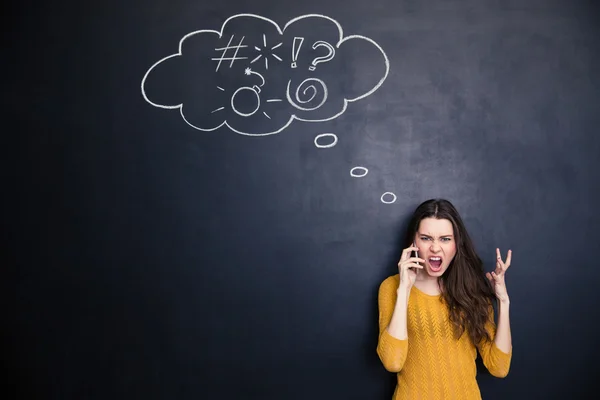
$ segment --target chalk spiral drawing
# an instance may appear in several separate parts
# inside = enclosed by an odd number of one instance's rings
[[[177,52],[156,61],[145,73],[141,82],[141,93],[146,102],[157,108],[178,110],[183,121],[191,127],[201,131],[212,131],[225,127],[238,134],[248,136],[266,136],[280,133],[295,121],[310,122],[320,122],[331,121],[344,113],[350,104],[373,94],[385,81],[389,72],[389,59],[381,47],[372,39],[359,35],[345,36],[341,25],[335,20],[325,15],[309,14],[293,18],[282,27],[270,19],[254,14],[238,14],[228,18],[222,25],[220,30],[203,29],[191,32],[181,38]],[[221,101],[209,109],[199,111],[201,116],[189,114],[198,113],[198,107],[191,106],[184,111],[184,101],[156,101],[148,91],[147,82],[159,67],[183,61],[185,48],[186,61],[195,57],[185,44],[202,39],[214,44],[205,50],[211,54],[203,60],[213,66],[214,76],[199,76],[194,79],[206,79],[206,83],[215,83],[212,87],[215,92],[202,95],[204,102],[229,96],[226,102]],[[368,45],[375,49],[383,65],[381,76],[375,76],[375,83],[363,92],[348,98],[331,92],[327,85],[327,79],[319,75],[325,65],[354,44]],[[329,30],[327,36],[313,42],[308,34],[300,35],[300,28],[310,29],[311,25],[305,25],[308,19],[315,19],[321,23],[325,22],[336,29]],[[336,146],[338,136],[330,132],[315,136],[314,143],[317,148],[326,149]],[[247,83],[232,89],[218,82],[224,76],[242,76],[237,65],[242,65],[244,75],[248,78]],[[275,90],[263,90],[280,76],[285,65],[291,76],[284,87],[281,83]],[[369,172],[366,167],[354,167],[349,174],[354,178],[362,178]],[[381,201],[386,204],[394,203],[397,197],[389,191],[381,195]],[[307,74],[302,80],[290,72],[297,73],[301,70]],[[255,28],[263,24],[263,33],[257,36]],[[253,26],[244,31],[244,26]],[[306,49],[313,49],[309,54]],[[368,74],[373,77],[373,70]]]

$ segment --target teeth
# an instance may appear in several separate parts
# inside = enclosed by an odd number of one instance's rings
[[[441,259],[441,257],[430,257],[430,260],[435,261],[440,261]]]

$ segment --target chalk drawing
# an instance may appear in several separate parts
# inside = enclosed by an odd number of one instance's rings
[[[335,55],[335,50],[332,45],[327,42],[323,41],[318,41],[313,44],[312,48],[315,49],[319,47],[323,47],[327,48],[328,52],[326,55],[320,56],[313,59],[309,68],[310,71],[314,71],[317,64],[322,63],[329,61],[333,59]]]
[[[265,85],[265,80],[263,76],[259,73],[252,71],[250,68],[246,68],[244,73],[249,76],[254,75],[258,76],[262,80],[262,84],[260,86],[254,85],[251,87],[246,86],[238,88],[233,94],[231,98],[231,107],[234,112],[239,115],[244,117],[248,117],[252,115],[257,112],[260,108],[261,103],[260,98],[261,87]],[[246,113],[239,111],[235,104],[236,103],[235,99],[239,94],[246,92],[250,92],[255,100],[255,108],[250,113]],[[270,119],[270,117],[264,112],[262,113]],[[246,104],[248,99],[246,96]]]
[[[317,148],[329,148],[333,147],[337,144],[338,140],[337,136],[335,134],[331,133],[324,133],[316,136],[314,140],[314,143]],[[318,140],[325,137],[329,137],[333,138],[333,142],[326,144],[320,144]]]
[[[385,204],[390,204],[394,203],[397,199],[396,195],[394,193],[390,192],[386,192],[382,194],[381,198],[381,202]],[[386,196],[392,198],[389,200],[385,200]]]
[[[292,99],[290,92],[291,79],[288,83],[286,91],[286,97],[291,105],[300,110],[309,111],[317,109],[323,105],[327,101],[328,91],[326,85],[322,80],[315,78],[307,78],[297,86],[295,93],[295,99]],[[305,104],[310,103],[318,94],[320,94],[321,100],[318,104],[311,107],[304,107],[297,103]],[[308,90],[312,93],[310,97],[306,98],[300,96],[300,90],[304,87],[302,93],[305,97]],[[308,82],[315,82],[320,86],[321,90],[319,90],[314,84],[304,85]]]
[[[292,60],[291,67],[296,69],[297,65],[297,61],[298,57],[304,38],[302,37],[294,37],[292,45],[292,57],[291,55]]]
[[[264,57],[265,65],[265,69],[268,69],[268,60],[267,56],[264,56],[264,52],[268,51],[267,46],[267,41],[266,36],[267,35],[263,34],[263,48],[259,48],[258,46],[254,46],[254,49],[261,53],[251,61],[251,64],[257,61],[262,57]],[[276,54],[271,53],[271,57],[272,56],[279,61],[284,61]],[[281,46],[283,43],[281,42],[276,45],[270,48],[272,49],[269,50],[274,50]]]
[[[350,172],[350,175],[353,177],[363,177],[367,175],[368,171],[368,169],[364,167],[358,166],[357,167],[353,167]],[[361,172],[356,172],[357,170]]]
[[[234,93],[231,99],[231,107],[235,113],[241,116],[247,117],[252,115],[259,110],[260,106],[260,97],[258,92],[252,87],[239,87]],[[252,93],[253,97],[255,100],[255,109],[248,113],[244,113],[238,110],[235,105],[235,99],[240,93],[244,93],[246,92]]]
[[[265,79],[261,74],[254,71],[253,72],[251,68],[246,68],[244,72],[246,76],[247,74],[248,76],[252,75],[255,75],[259,77],[262,81],[262,83],[260,86],[260,87],[264,86],[265,82]],[[259,94],[260,93],[260,89],[258,89]]]
[[[212,58],[212,60],[218,61],[217,66],[215,72],[218,71],[223,60],[231,61],[230,69],[235,61],[240,60],[246,59],[249,57],[239,57],[237,56],[239,49],[247,47],[247,45],[242,45],[244,38],[243,36],[238,45],[231,46],[231,42],[233,41],[234,35],[232,35],[226,47],[220,48],[216,48],[215,51],[222,51],[221,57],[217,58]],[[226,57],[229,50],[234,50],[234,53],[232,57]]]
[[[335,19],[321,14],[307,14],[291,19],[282,27],[272,20],[255,14],[239,14],[229,17],[222,25],[220,30],[204,29],[191,32],[181,38],[177,52],[160,59],[150,66],[141,80],[141,92],[144,99],[151,105],[158,108],[178,110],[184,122],[198,131],[212,131],[225,127],[238,134],[249,136],[264,136],[280,133],[295,121],[310,122],[321,122],[333,120],[343,114],[350,104],[373,94],[385,81],[389,73],[389,60],[382,48],[372,39],[359,35],[345,35],[341,26]],[[216,42],[205,50],[208,55],[205,59],[211,69],[216,62],[214,72],[221,75],[189,77],[193,81],[200,79],[215,81],[215,93],[206,93],[201,99],[193,100],[190,110],[194,110],[194,114],[184,112],[184,102],[175,102],[167,104],[151,100],[161,92],[151,94],[147,85],[157,66],[180,62],[187,55],[191,60],[202,59],[193,54],[189,57],[187,52],[202,51],[193,46],[187,46],[185,56],[183,50],[185,40],[205,34]],[[327,89],[326,78],[318,75],[324,63],[330,63],[348,47],[358,43],[371,45],[377,55],[372,61],[383,64],[381,75],[374,77],[373,85],[362,93],[349,98],[337,97],[330,94]],[[327,53],[308,59],[302,45],[305,40],[304,36],[286,35],[286,30],[303,22],[309,26],[305,19],[317,18],[337,29],[327,30],[329,37],[314,42],[310,47],[313,51],[325,49]],[[239,74],[238,68],[250,67],[264,69],[264,76],[253,70],[247,75],[261,80],[262,84],[250,84],[232,89],[230,104],[206,104],[207,99],[220,98],[216,93],[228,94],[223,85],[218,85],[218,79],[227,79],[227,74]],[[307,72],[318,76],[295,78],[296,86],[289,77],[286,87],[276,87],[268,74],[279,77],[284,65],[290,72],[298,66],[300,61],[307,63]],[[243,22],[251,19],[252,32],[256,32],[256,20],[266,24],[259,38],[243,31]],[[237,100],[243,98],[248,109],[242,110]],[[281,51],[284,44],[292,49],[291,53]],[[285,52],[291,64],[282,63]],[[261,101],[263,93],[268,92],[269,99]],[[265,123],[254,124],[256,118],[261,118]],[[239,32],[232,32],[231,24]],[[273,108],[277,102],[282,104],[277,108]],[[232,116],[228,122],[227,115]],[[281,103],[287,99],[287,104]]]

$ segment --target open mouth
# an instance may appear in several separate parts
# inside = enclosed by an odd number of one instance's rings
[[[428,262],[429,265],[431,270],[434,272],[438,272],[441,270],[442,264],[442,258],[440,257],[434,256],[436,257],[429,257]]]

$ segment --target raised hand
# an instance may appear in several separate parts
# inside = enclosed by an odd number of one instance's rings
[[[425,262],[425,260],[418,257],[410,257],[410,253],[413,251],[418,251],[418,247],[414,246],[409,247],[404,249],[400,260],[398,264],[400,281],[400,286],[406,289],[410,289],[413,285],[415,283],[418,269],[423,269],[422,265],[418,264],[418,262]]]
[[[496,267],[494,271],[486,273],[486,276],[492,285],[494,289],[496,296],[500,302],[505,302],[509,300],[509,299],[506,287],[505,278],[505,274],[511,263],[512,251],[508,250],[506,261],[503,261],[501,255],[500,250],[496,247]]]

